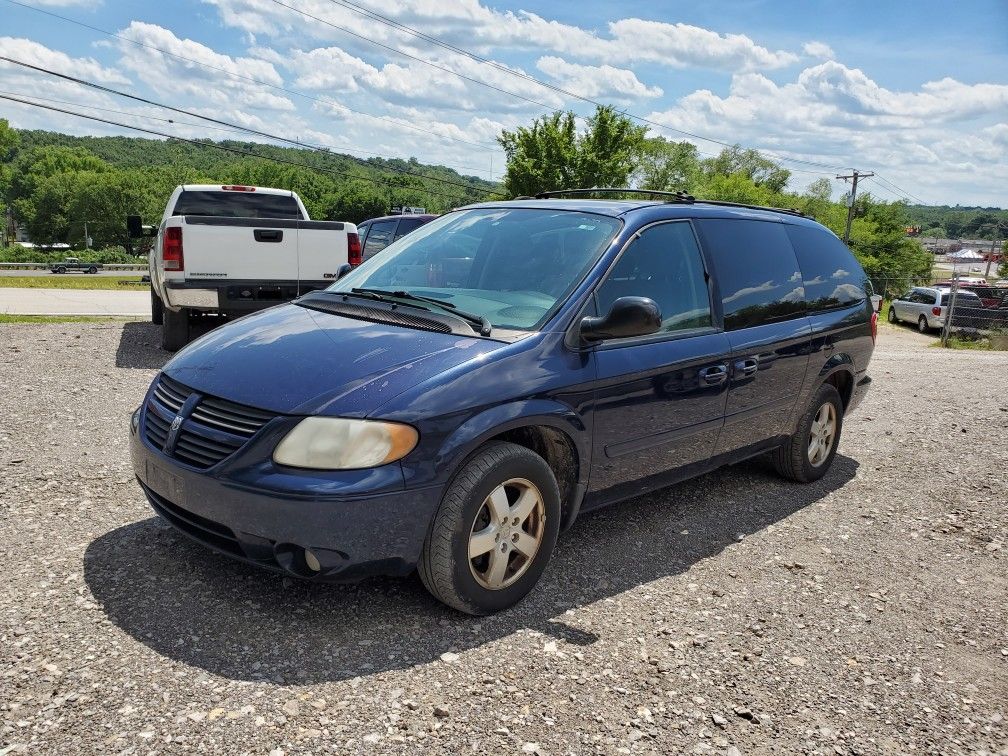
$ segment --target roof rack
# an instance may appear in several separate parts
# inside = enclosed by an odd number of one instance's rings
[[[684,192],[674,192],[640,189],[605,187],[584,189],[569,189],[541,192],[535,195],[536,200],[567,195],[578,195],[604,193],[640,194],[658,197],[667,198],[666,201],[691,205],[694,201],[694,197]]]
[[[792,208],[779,208],[726,201],[698,199],[688,193],[626,188],[602,187],[586,189],[569,189],[541,192],[535,195],[534,199],[543,199],[568,195],[580,195],[606,193],[641,194],[661,198],[670,203],[687,204],[700,203],[719,206],[753,209],[790,214],[801,217],[806,217],[802,211]],[[515,199],[531,199],[531,197],[518,197]]]

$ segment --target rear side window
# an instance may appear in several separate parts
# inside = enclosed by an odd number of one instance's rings
[[[617,299],[626,296],[638,296],[651,298],[658,304],[662,317],[662,330],[667,332],[711,326],[710,302],[702,259],[690,223],[672,221],[647,228],[626,250],[596,292],[598,311],[606,314]]]
[[[397,240],[404,235],[426,223],[426,219],[418,218],[413,218],[403,217],[399,222],[399,224],[395,234],[395,240]]]
[[[711,256],[717,276],[724,310],[725,329],[730,331],[794,318],[805,314],[805,295],[799,266],[783,223],[766,221],[726,219],[710,219],[697,222],[704,243]]]
[[[373,222],[368,233],[363,252],[364,259],[367,259],[383,249],[393,241],[393,236],[396,226],[396,220],[384,221]]]
[[[301,219],[302,215],[295,199],[290,195],[262,194],[253,192],[211,191],[183,191],[177,201],[172,215],[190,215],[227,217],[289,219]]]
[[[802,274],[808,312],[816,312],[845,307],[864,301],[867,297],[866,278],[860,265],[842,241],[826,230],[813,227],[786,225],[786,231],[794,248]]]

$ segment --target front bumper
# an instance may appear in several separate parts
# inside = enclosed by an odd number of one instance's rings
[[[320,478],[305,473],[300,491],[285,482],[285,491],[250,485],[249,478],[259,468],[265,480],[274,481],[278,475],[268,472],[273,463],[250,465],[240,458],[250,450],[239,450],[236,460],[227,460],[205,471],[193,469],[151,447],[144,438],[142,428],[132,428],[130,446],[134,472],[152,508],[181,533],[215,551],[264,568],[303,578],[327,581],[350,581],[373,575],[406,575],[416,567],[427,531],[442,496],[439,488],[366,493],[367,476],[354,475],[351,486],[356,492],[344,495],[325,492],[334,488],[332,476]],[[308,547],[322,569],[308,568],[303,555]],[[391,472],[375,476],[386,484]],[[253,450],[260,444],[249,442]]]

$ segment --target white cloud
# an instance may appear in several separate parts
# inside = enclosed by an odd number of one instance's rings
[[[820,41],[808,41],[803,46],[803,51],[807,56],[824,59],[831,59],[836,56],[830,46]]]
[[[655,98],[663,95],[663,90],[657,86],[649,87],[640,81],[633,71],[607,65],[591,66],[570,63],[556,56],[543,56],[536,63],[537,68],[558,82],[561,87],[586,97],[606,99],[611,101],[626,102],[639,98]]]
[[[132,72],[149,87],[160,94],[186,98],[191,102],[229,109],[244,108],[278,111],[294,111],[293,101],[268,86],[281,86],[284,82],[273,63],[260,58],[231,56],[219,53],[199,42],[179,38],[171,31],[155,24],[134,21],[120,32],[121,36],[148,46],[139,47],[123,40],[117,42],[122,67]],[[167,51],[162,53],[153,48]]]
[[[37,66],[80,78],[84,78],[107,84],[129,84],[129,79],[113,69],[103,66],[92,58],[73,58],[62,52],[51,49],[35,41],[22,38],[0,37],[0,54],[18,60]],[[0,61],[0,70],[23,73],[29,69]]]

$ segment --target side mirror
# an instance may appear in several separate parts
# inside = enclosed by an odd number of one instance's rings
[[[144,237],[142,220],[139,215],[130,215],[126,217],[127,235],[131,238],[140,238]]]
[[[601,317],[586,317],[581,320],[579,332],[582,343],[589,344],[610,339],[648,335],[660,331],[662,318],[658,305],[651,298],[629,296],[618,298],[612,305],[608,313]]]
[[[341,279],[353,270],[353,267],[348,263],[343,263],[338,267],[336,277],[337,280]]]

